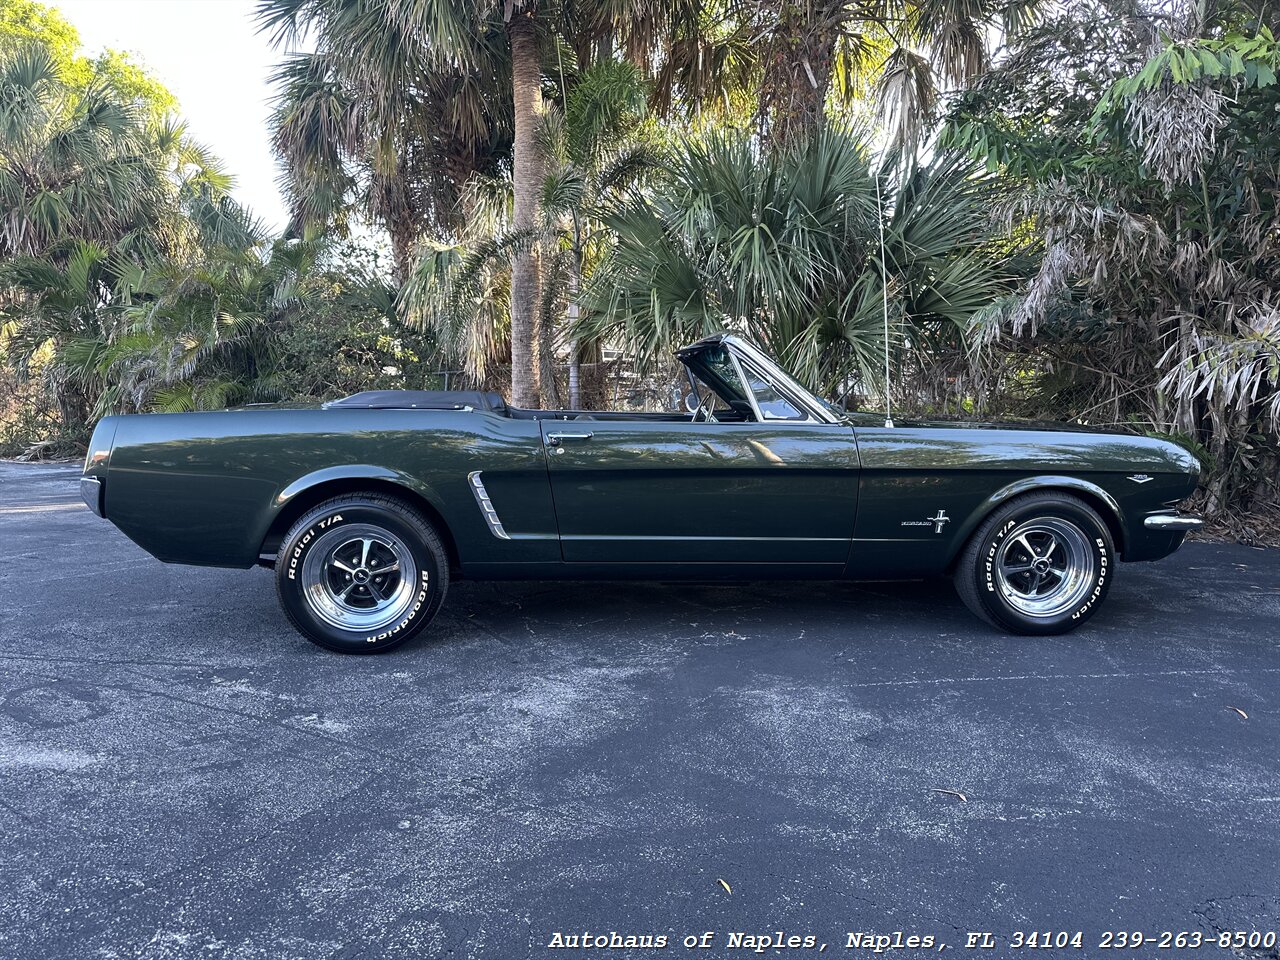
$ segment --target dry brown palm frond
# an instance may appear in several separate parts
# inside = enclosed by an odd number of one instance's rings
[[[1227,99],[1218,87],[1206,81],[1194,83],[1166,83],[1134,97],[1127,107],[1126,116],[1133,142],[1141,148],[1145,164],[1167,190],[1193,182],[1214,155],[1220,132],[1228,121],[1224,107]]]
[[[1234,334],[1223,334],[1213,331],[1192,330],[1190,351],[1181,341],[1170,345],[1160,360],[1160,366],[1167,369],[1158,386],[1176,397],[1201,398],[1216,415],[1225,421],[1233,415],[1258,405],[1271,430],[1280,430],[1280,310],[1265,304],[1256,304],[1248,311],[1248,315],[1236,321]]]
[[[1039,324],[1046,316],[1050,306],[1064,289],[1072,283],[1083,255],[1081,249],[1067,240],[1050,244],[1046,250],[1038,271],[1028,284],[1024,294],[1010,314],[1009,325],[1014,336],[1035,336]]]
[[[932,120],[937,107],[938,95],[933,67],[927,58],[905,47],[899,47],[893,51],[885,61],[877,91],[882,122],[891,133],[890,149],[900,151],[904,154],[914,154]]]

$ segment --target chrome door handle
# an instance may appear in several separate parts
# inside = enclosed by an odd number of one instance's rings
[[[593,437],[593,433],[588,432],[584,433],[548,433],[546,438],[548,442],[554,445],[559,445],[565,440],[588,440]]]

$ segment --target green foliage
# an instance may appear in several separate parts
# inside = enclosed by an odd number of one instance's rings
[[[290,312],[278,330],[277,386],[283,398],[324,401],[371,389],[443,389],[446,379],[438,364],[439,350],[432,336],[402,322],[397,309],[397,288],[387,275],[384,252],[352,241],[327,242],[316,247],[314,262],[304,276],[298,310]]]
[[[504,339],[510,330],[503,312],[509,307],[510,271],[513,258],[536,247],[543,261],[542,329],[549,333],[562,326],[561,318],[575,311],[583,277],[590,274],[608,241],[603,218],[631,191],[638,188],[662,161],[662,151],[647,109],[648,86],[634,66],[615,61],[603,61],[576,75],[563,109],[552,104],[543,117],[537,136],[548,162],[539,192],[540,222],[532,228],[514,229],[511,216],[513,184],[507,179],[474,178],[461,203],[472,213],[459,243],[424,245],[401,295],[406,318],[437,336],[447,362],[463,370],[469,382],[492,385],[505,358]],[[579,348],[569,344],[571,356]]]
[[[995,184],[977,176],[954,154],[940,154],[927,167],[909,168],[897,182],[873,163],[869,142],[857,133],[833,129],[794,149],[763,154],[750,136],[725,132],[686,144],[669,159],[669,173],[651,192],[634,196],[603,221],[613,237],[611,250],[590,281],[583,330],[591,336],[617,336],[642,360],[652,364],[679,344],[721,329],[737,329],[770,348],[804,382],[823,393],[845,393],[856,381],[878,383],[884,339],[884,296],[879,249],[880,228],[884,229],[890,334],[895,349],[956,343],[970,318],[1008,288],[1011,278],[1005,256],[992,247],[984,211],[995,196]]]
[[[1141,94],[1150,92],[1167,83],[1192,84],[1200,80],[1230,79],[1239,81],[1242,88],[1265,88],[1277,83],[1276,69],[1280,67],[1280,51],[1269,28],[1263,23],[1252,37],[1232,30],[1219,39],[1194,37],[1181,41],[1170,41],[1134,75],[1119,78],[1099,103],[1093,118],[1098,121]]]
[[[80,38],[78,32],[56,9],[31,0],[0,0],[0,56],[10,56],[18,50],[37,44],[46,47],[56,62],[63,65],[70,65],[80,57]]]
[[[291,55],[279,68],[275,79],[280,91],[273,116],[274,143],[287,171],[296,228],[312,238],[329,229],[345,235],[352,218],[365,218],[386,229],[392,240],[397,276],[406,275],[413,244],[423,232],[450,237],[459,226],[456,205],[467,178],[474,174],[492,174],[511,144],[510,69],[501,20],[480,17],[480,5],[451,2],[415,4],[331,3],[326,0],[264,0],[259,4],[258,23],[280,43],[307,34],[316,49]]]
[[[108,49],[91,58],[82,53],[79,34],[57,9],[29,0],[0,0],[0,58],[8,58],[20,51],[40,47],[46,50],[57,75],[70,89],[82,94],[97,86],[108,86],[115,96],[144,112],[149,119],[157,121],[177,108],[176,98],[153,76],[126,53]]]
[[[189,139],[181,122],[158,113],[173,102],[161,86],[127,60],[109,52],[93,61],[80,55],[75,34],[56,14],[34,4],[5,3],[0,20],[0,205],[0,355],[20,383],[40,382],[57,412],[58,430],[70,441],[84,438],[93,419],[109,411],[168,406],[214,406],[261,392],[259,359],[269,343],[248,316],[225,310],[201,312],[209,296],[192,275],[198,262],[211,271],[233,263],[243,269],[263,242],[258,225],[227,193],[231,181],[207,150]],[[41,420],[45,408],[25,390],[2,411],[6,420]],[[251,292],[237,285],[244,273],[230,270],[216,279],[243,310]],[[8,438],[33,438],[33,430],[13,429]]]
[[[310,299],[306,308],[284,326],[279,339],[278,387],[282,395],[291,399],[327,400],[373,389],[438,389],[459,387],[457,371],[442,370],[436,360],[439,352],[431,335],[399,323],[383,309],[395,292],[383,286],[379,292],[358,286],[348,287],[349,278],[341,276],[329,295]]]
[[[939,138],[943,146],[964,151],[983,159],[989,170],[1006,178],[1045,181],[1062,174],[1069,165],[1085,162],[1088,124],[1098,104],[1115,80],[1140,69],[1146,58],[1145,51],[1158,35],[1159,24],[1128,3],[1103,0],[1078,0],[1025,30],[1007,50],[1003,62],[956,98]]]
[[[178,108],[177,98],[143,66],[134,62],[128,53],[107,49],[88,62],[88,74],[93,82],[107,84],[123,99],[141,109],[152,123],[159,122]]]
[[[1207,485],[1206,507],[1224,515],[1276,502],[1280,426],[1280,239],[1275,230],[1280,183],[1280,142],[1274,136],[1280,103],[1274,28],[1247,6],[1219,5],[1206,21],[1186,12],[1118,4],[1071,8],[1046,27],[957,105],[947,136],[1020,183],[1020,195],[1007,212],[1043,237],[1043,258],[1036,276],[980,329],[989,387],[1013,367],[1035,367],[1043,402],[1053,401],[1052,384],[1070,374],[1073,415],[1087,420],[1131,424],[1189,438],[1216,468]]]

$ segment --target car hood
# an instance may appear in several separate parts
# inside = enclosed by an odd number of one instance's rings
[[[1125,431],[1110,427],[1095,427],[1074,423],[1039,420],[1012,420],[998,421],[898,418],[894,420],[894,426],[920,429],[997,430],[1080,433],[1084,434],[1133,436]],[[846,418],[853,426],[884,426],[884,419],[881,414],[863,413],[846,414]]]

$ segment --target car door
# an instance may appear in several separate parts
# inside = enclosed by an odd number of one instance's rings
[[[856,443],[849,425],[806,421],[706,422],[635,420],[544,420],[542,426],[563,558],[566,562],[619,562],[816,563],[842,565],[847,557],[856,515],[859,467]]]

